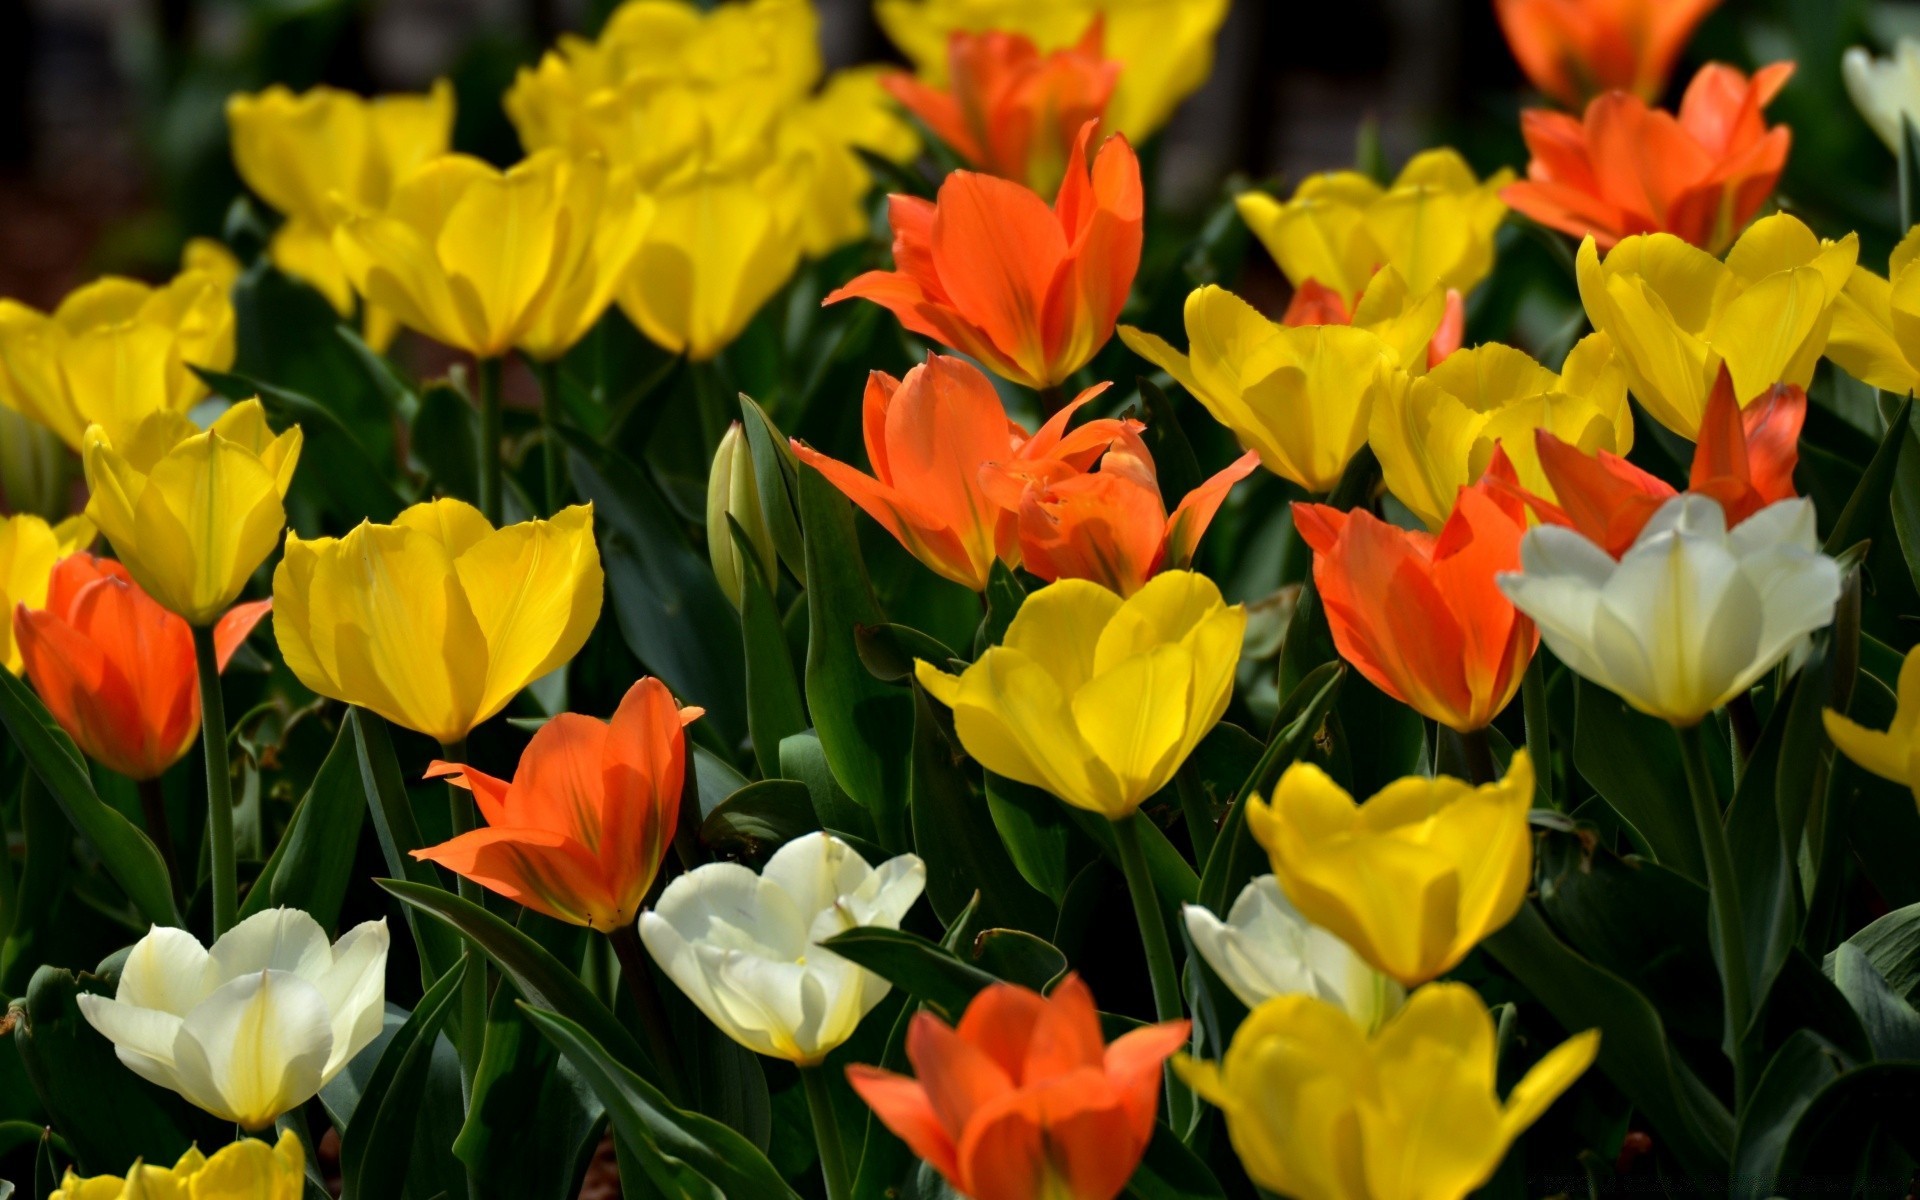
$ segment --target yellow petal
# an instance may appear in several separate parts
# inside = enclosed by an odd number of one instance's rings
[[[1193,719],[1190,704],[1192,657],[1180,645],[1164,644],[1127,658],[1095,677],[1071,697],[1072,714],[1082,741],[1118,782],[1116,805],[1102,814],[1115,821],[1131,816],[1138,805],[1168,783],[1180,763],[1189,721]]]
[[[500,529],[458,555],[453,562],[468,605],[486,641],[486,676],[475,724],[497,712],[525,686],[571,659],[583,646],[599,616],[603,593],[603,574],[592,532],[592,508],[584,505],[565,509],[551,520],[528,522]]]
[[[1043,668],[1067,697],[1076,692],[1101,668],[1096,661],[1097,648],[1108,625],[1124,607],[1120,596],[1088,580],[1071,579],[1058,581],[1031,594],[1017,611],[1001,643]]]

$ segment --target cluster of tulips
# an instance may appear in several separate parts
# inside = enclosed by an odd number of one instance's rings
[[[1794,65],[1700,67],[1672,112],[1657,104],[1710,0],[1494,0],[1517,61],[1551,106],[1524,113],[1525,176],[1428,149],[1391,179],[1348,169],[1232,196],[1215,222],[1256,239],[1291,289],[1277,318],[1213,280],[1165,305],[1139,145],[1205,80],[1228,0],[878,0],[875,15],[913,67],[825,71],[810,0],[625,0],[594,38],[562,37],[501,99],[528,156],[506,168],[452,151],[453,91],[374,98],[274,86],[227,103],[246,237],[192,242],[171,281],[98,280],[47,313],[0,301],[0,464],[13,514],[2,525],[0,987],[12,1000],[0,1142],[55,1198],[575,1196],[604,1138],[630,1197],[1037,1200],[1252,1196],[1376,1200],[1577,1192],[1640,1169],[1745,1196],[1871,1188],[1920,1164],[1920,807],[1920,652],[1902,656],[1920,565],[1920,470],[1905,398],[1920,388],[1920,226],[1880,273],[1773,201],[1792,135],[1765,115]],[[1470,338],[1483,287],[1524,221],[1560,252],[1578,320],[1550,354]],[[320,301],[303,310],[389,406],[372,422],[251,364],[266,279]],[[1847,86],[1914,180],[1920,45],[1895,63],[1848,55]],[[830,349],[735,404],[780,335]],[[446,380],[410,380],[404,350],[425,340],[462,356]],[[662,365],[645,382],[607,364],[623,336]],[[333,746],[310,771],[282,765],[316,726]]]

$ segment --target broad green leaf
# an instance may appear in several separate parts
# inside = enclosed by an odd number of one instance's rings
[[[386,721],[364,709],[349,708],[346,724],[352,728],[361,786],[387,868],[393,874],[427,888],[441,888],[441,878],[432,865],[413,857],[411,852],[426,845],[414,820],[413,810],[394,754]],[[430,986],[461,957],[456,938],[436,922],[419,920],[411,906],[401,909],[420,953],[424,986]]]
[[[1880,973],[1893,992],[1911,1003],[1920,1004],[1920,904],[1913,904],[1881,916],[1851,936],[1846,943],[1858,948]],[[1825,961],[1825,971],[1830,975],[1835,973],[1835,954],[1828,954]]]
[[[1057,904],[1063,901],[1074,878],[1094,856],[1096,845],[1079,831],[1063,803],[1040,789],[985,771],[984,784],[987,811],[1003,845],[1024,881]]]
[[[823,828],[873,841],[874,835],[873,821],[869,813],[848,795],[834,776],[816,731],[810,729],[784,739],[780,746],[780,777],[801,781],[808,789],[814,810]]]
[[[272,906],[304,909],[330,933],[335,930],[350,880],[367,808],[352,722],[343,722],[330,752],[321,765],[282,838],[248,892],[238,914],[240,920]]]
[[[1800,1030],[1789,1037],[1768,1063],[1742,1110],[1734,1147],[1731,1178],[1734,1200],[1767,1200],[1780,1184],[1779,1160],[1794,1126],[1821,1089],[1854,1065],[1839,1049],[1810,1031]]]
[[[479,417],[470,398],[448,382],[436,381],[425,386],[410,424],[409,452],[416,466],[429,476],[440,492],[456,496],[473,497],[478,491]]]
[[[997,560],[991,565],[989,581],[985,594],[987,610],[976,633],[974,651],[976,657],[988,649],[1001,643],[1016,613],[1023,603],[1027,593],[1017,577],[1002,561]]]
[[[1883,517],[1907,439],[1912,399],[1908,396],[1903,401],[1849,499],[1837,518],[1823,545],[1824,552],[1834,555],[1867,538]]]
[[[994,982],[996,977],[983,969],[964,962],[951,951],[909,932],[873,927],[854,927],[819,944],[870,970],[941,1014],[950,1023],[956,1023],[975,993]]]
[[[1911,1115],[1920,1111],[1920,1064],[1901,1062],[1865,1064],[1830,1082],[1816,1094],[1799,1117],[1778,1160],[1778,1176],[1785,1179],[1852,1179],[1876,1142],[1893,1141],[1905,1154],[1908,1166],[1920,1156],[1920,1132]]]
[[[761,774],[769,779],[779,774],[779,748],[783,739],[808,728],[807,712],[777,605],[758,558],[737,522],[727,513],[725,536],[732,537],[738,550],[742,593],[740,610],[745,666],[746,708],[749,735]]]
[[[1631,710],[1616,696],[1585,680],[1576,680],[1575,768],[1637,833],[1658,862],[1700,883],[1705,879],[1704,863],[1693,824],[1677,742],[1665,724]]]
[[[1156,1123],[1153,1134],[1140,1163],[1127,1186],[1126,1194],[1136,1200],[1224,1200],[1225,1192],[1206,1163],[1191,1150],[1163,1123]]]
[[[1042,938],[1019,929],[993,928],[981,932],[972,942],[968,955],[972,962],[996,977],[1038,991],[1047,991],[1072,968],[1061,951]]]
[[[412,1172],[432,1169],[415,1154],[414,1127],[423,1106],[435,1045],[470,961],[463,959],[436,981],[383,1050],[359,1098],[352,1117],[341,1134],[340,1162],[343,1200],[398,1200]]]
[[[730,795],[709,813],[699,829],[700,841],[712,849],[731,856],[761,860],[785,842],[821,827],[805,784],[792,780],[772,778],[754,782]]]
[[[1832,980],[1857,1014],[1871,1044],[1875,1059],[1920,1062],[1920,1011],[1893,991],[1880,971],[1860,948],[1850,943],[1843,943],[1833,951],[1831,962]]]
[[[302,459],[309,469],[296,473],[296,481],[311,480],[342,516],[389,524],[408,504],[408,499],[393,485],[391,464],[383,464],[344,422],[334,409],[307,395],[254,378],[193,367],[194,371],[214,392],[235,403],[258,397],[276,430],[298,423],[303,435]]]
[[[762,514],[780,560],[804,586],[807,578],[803,538],[795,508],[798,463],[788,442],[757,402],[742,393],[739,398],[743,426],[748,442]]]

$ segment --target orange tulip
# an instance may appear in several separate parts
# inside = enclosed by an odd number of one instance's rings
[[[1688,492],[1708,496],[1722,504],[1729,528],[1776,501],[1793,497],[1798,438],[1805,418],[1807,398],[1801,387],[1777,384],[1743,409],[1737,403],[1729,372],[1723,367],[1705,410],[1689,478]],[[1543,429],[1535,433],[1541,464],[1559,502],[1555,504],[1515,488],[1513,494],[1523,499],[1543,522],[1571,527],[1618,559],[1626,552],[1655,513],[1677,493],[1671,485],[1605,450],[1592,458]]]
[[[1578,107],[1605,91],[1622,90],[1653,102],[1664,91],[1675,60],[1701,21],[1721,0],[1495,0],[1496,13],[1513,53],[1526,75],[1542,93],[1570,107]]]
[[[189,750],[200,729],[200,703],[192,631],[185,620],[162,607],[135,583],[121,563],[82,552],[63,559],[53,570],[44,608],[17,606],[11,618],[27,676],[55,719],[87,755],[137,782],[160,776]],[[222,669],[271,607],[271,599],[233,607],[215,625],[217,660]]]
[[[1106,383],[1086,390],[1032,436],[1010,420],[989,378],[962,359],[930,354],[926,363],[911,369],[901,381],[877,370],[870,375],[864,402],[864,435],[872,476],[795,441],[794,453],[888,530],[915,558],[940,575],[978,591],[986,588],[996,558],[1015,566],[1020,558],[1014,512],[993,501],[981,476],[988,464],[1030,464],[1050,458],[1073,470],[1084,470],[1126,426],[1115,420],[1095,420],[1069,432],[1065,427],[1074,410],[1106,389]]]
[[[1539,638],[1533,623],[1515,609],[1495,584],[1496,573],[1520,569],[1520,541],[1527,528],[1525,507],[1512,492],[1513,470],[1498,447],[1485,478],[1459,492],[1453,511],[1437,536],[1393,526],[1362,510],[1348,514],[1324,505],[1296,504],[1293,509],[1297,529],[1314,551],[1313,575],[1338,652],[1381,691],[1461,733],[1486,727],[1508,703],[1518,688]]]
[[[1762,113],[1793,72],[1793,63],[1775,63],[1747,77],[1731,66],[1710,63],[1697,73],[1683,97],[1677,117],[1627,92],[1608,92],[1589,103],[1583,119],[1538,108],[1524,113],[1522,132],[1531,153],[1527,179],[1509,186],[1501,193],[1505,203],[1542,224],[1580,237],[1591,235],[1604,250],[1633,233],[1668,232],[1717,255],[1767,201],[1786,162],[1792,135],[1787,126],[1766,127]]]
[[[678,708],[664,684],[648,676],[630,688],[610,723],[578,714],[560,714],[542,726],[529,743],[510,784],[467,766],[435,760],[426,775],[471,790],[487,826],[413,853],[416,858],[433,861],[525,907],[566,922],[606,932],[633,924],[677,827],[685,765],[684,726],[703,714],[700,708]]]
[[[1309,278],[1296,289],[1282,317],[1282,324],[1291,327],[1319,325],[1352,325],[1354,312],[1340,292]],[[1428,343],[1427,366],[1436,366],[1461,347],[1464,335],[1464,304],[1461,291],[1450,287],[1445,294],[1445,306],[1441,320]]]
[[[1184,1043],[1190,1022],[1177,1020],[1136,1029],[1105,1045],[1091,993],[1072,973],[1047,997],[1013,984],[992,984],[974,997],[956,1028],[923,1011],[912,1019],[905,1048],[917,1078],[858,1065],[847,1068],[847,1080],[883,1123],[958,1190],[974,1200],[1110,1200],[1120,1194],[1135,1170],[1153,1132],[1163,1061]]]
[[[1097,17],[1077,44],[1043,55],[1028,37],[1011,32],[953,33],[948,42],[949,73],[945,88],[932,87],[904,71],[883,76],[882,83],[892,95],[963,158],[983,172],[1022,182],[1039,194],[1057,187],[1079,131],[1088,123],[1102,120],[1120,73],[1120,64],[1102,57],[1104,22]]]
[[[1103,144],[1088,170],[1086,150],[1098,124],[1089,120],[1078,132],[1054,206],[1019,183],[973,172],[952,171],[941,186],[936,203],[898,194],[889,198],[896,270],[866,272],[827,297],[826,304],[857,296],[889,308],[906,328],[975,358],[1008,380],[1037,389],[1052,388],[1087,363],[1110,338],[1138,266],[1143,236],[1143,195],[1138,159],[1125,138],[1116,134]]]
[[[1050,582],[1066,578],[1089,579],[1126,598],[1161,570],[1188,568],[1199,540],[1233,486],[1259,467],[1259,454],[1251,450],[1186,495],[1170,515],[1166,512],[1152,456],[1130,423],[1111,443],[1093,471],[1056,456],[988,466],[982,478],[995,502],[1016,515],[1021,561],[1027,571]]]

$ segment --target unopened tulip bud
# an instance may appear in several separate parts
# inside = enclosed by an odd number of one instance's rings
[[[775,547],[761,505],[752,456],[740,422],[734,422],[722,438],[714,456],[707,487],[706,524],[710,559],[719,585],[737,609],[743,604],[745,564],[730,524],[736,523],[749,541],[764,578],[771,587],[776,577],[777,563]]]

